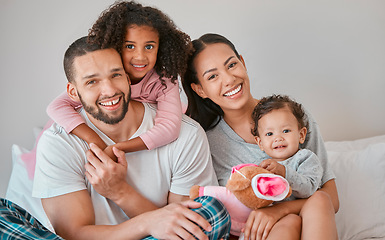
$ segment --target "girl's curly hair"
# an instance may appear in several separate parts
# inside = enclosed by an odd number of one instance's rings
[[[149,26],[155,29],[159,35],[159,46],[156,63],[154,68],[162,80],[163,77],[170,78],[173,83],[177,80],[178,76],[183,76],[187,66],[187,58],[192,50],[192,46],[190,36],[178,29],[174,23],[166,14],[155,8],[142,5],[133,1],[120,1],[113,4],[102,13],[89,31],[89,40],[101,46],[101,48],[115,48],[121,55],[124,44],[127,28],[132,25],[143,26]]]

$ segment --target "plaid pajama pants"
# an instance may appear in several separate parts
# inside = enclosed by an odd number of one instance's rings
[[[12,202],[5,199],[0,198],[0,240],[12,240],[21,239],[26,240],[43,239],[62,240],[64,239],[46,229],[43,225],[30,214],[25,210]]]
[[[29,240],[42,239],[62,240],[64,239],[46,229],[42,224],[25,210],[17,205],[8,200],[0,198],[0,240]],[[206,219],[212,226],[212,232],[205,232],[210,239],[215,240],[223,238],[224,239],[229,239],[230,226],[231,224],[229,215],[222,203],[214,198],[208,196],[204,196],[193,200],[202,203],[202,207],[192,210],[198,213]],[[150,236],[144,239],[156,239]]]
[[[231,225],[230,216],[223,204],[215,198],[208,196],[202,196],[194,199],[194,201],[202,203],[202,207],[191,210],[196,212],[202,216],[211,224],[212,228],[212,232],[203,231],[208,236],[210,240],[229,239],[230,235],[230,227]],[[157,239],[150,236],[143,239],[144,240],[152,240]]]

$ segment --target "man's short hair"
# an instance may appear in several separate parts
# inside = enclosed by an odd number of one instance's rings
[[[68,48],[65,53],[63,62],[64,68],[65,73],[68,81],[72,83],[74,83],[75,77],[75,70],[73,67],[74,60],[77,56],[78,57],[82,56],[90,52],[93,52],[101,49],[99,45],[94,43],[90,43],[88,38],[89,37],[85,36],[80,38],[71,44]]]

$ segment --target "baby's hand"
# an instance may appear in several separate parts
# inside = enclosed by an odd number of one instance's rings
[[[285,177],[286,171],[285,166],[284,166],[277,161],[272,159],[265,159],[267,160],[262,161],[260,165],[259,166],[277,175],[279,175],[283,177]]]
[[[117,158],[113,152],[113,149],[112,149],[114,145],[111,145],[107,146],[104,150],[104,151],[113,161],[117,162]]]

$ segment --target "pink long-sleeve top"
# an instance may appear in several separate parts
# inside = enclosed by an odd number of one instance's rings
[[[180,130],[182,115],[182,107],[178,83],[174,84],[169,79],[165,79],[165,85],[162,84],[157,73],[153,69],[145,75],[145,77],[138,83],[134,85],[131,85],[131,99],[143,102],[157,103],[157,112],[154,121],[154,127],[140,136],[140,137],[147,147],[149,149],[153,149],[167,144],[173,141],[178,137]],[[76,127],[84,122],[84,121],[75,109],[82,107],[80,103],[70,99],[66,92],[64,92],[51,102],[47,108],[47,114],[56,122],[62,126],[69,133]]]

